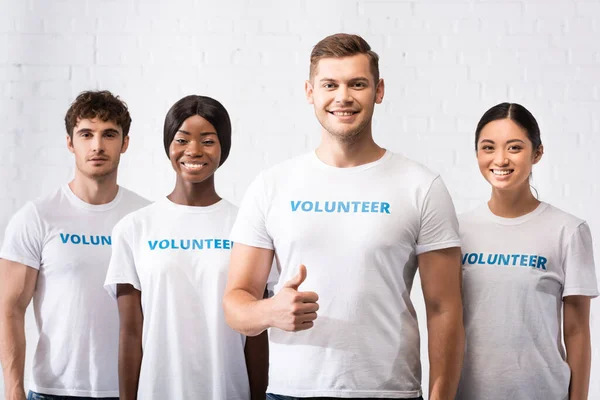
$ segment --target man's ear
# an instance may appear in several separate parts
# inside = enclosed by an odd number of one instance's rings
[[[379,104],[383,101],[385,88],[384,80],[380,78],[378,83],[377,84],[376,88],[375,103]]]
[[[129,144],[129,135],[125,136],[123,139],[123,141],[121,150],[121,154],[125,153],[128,148]]]
[[[72,153],[74,153],[73,142],[73,138],[71,136],[67,134],[66,136],[67,146],[68,150]]]
[[[308,80],[306,81],[305,82],[305,93],[307,100],[309,104],[314,104],[313,95],[314,89],[312,83]]]

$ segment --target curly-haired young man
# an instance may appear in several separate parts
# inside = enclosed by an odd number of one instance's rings
[[[118,314],[115,304],[102,288],[111,252],[111,231],[116,222],[128,213],[146,205],[147,201],[134,193],[117,185],[117,172],[121,154],[128,149],[131,119],[126,104],[108,91],[88,91],[80,94],[69,108],[65,117],[67,147],[75,158],[75,172],[73,180],[41,198],[27,203],[13,216],[6,229],[5,239],[0,251],[0,352],[7,400],[22,400],[26,398],[24,384],[25,343],[24,320],[25,311],[32,298],[39,336],[35,351],[28,399],[61,399],[73,396],[78,399],[101,398],[118,398],[117,364]]]

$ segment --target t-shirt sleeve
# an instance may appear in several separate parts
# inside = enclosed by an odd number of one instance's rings
[[[574,295],[580,295],[594,297],[598,296],[598,289],[593,252],[593,247],[591,233],[587,223],[581,223],[573,233],[565,246],[565,252],[563,265],[565,276],[565,280],[563,292],[563,297]]]
[[[265,193],[265,187],[263,174],[260,174],[249,187],[245,194],[230,236],[232,241],[250,246],[273,250],[274,246],[273,241],[266,229],[266,221],[267,203]]]
[[[16,213],[9,222],[5,231],[5,238],[0,251],[0,258],[19,263],[39,270],[41,265],[44,236],[42,225],[34,203],[29,202]]]
[[[417,241],[416,250],[417,255],[427,252],[441,249],[460,246],[460,242],[458,230],[458,223],[453,203],[448,191],[439,175],[432,183],[424,199],[421,211],[421,225]]]
[[[135,259],[133,250],[134,242],[134,227],[131,219],[127,217],[115,225],[112,234],[112,252],[104,287],[113,298],[116,298],[116,288],[117,284],[130,284],[136,289],[141,291],[141,286],[135,263]]]

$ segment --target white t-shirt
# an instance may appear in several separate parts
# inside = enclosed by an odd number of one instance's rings
[[[177,205],[165,198],[128,216],[118,223],[113,232],[113,252],[104,287],[116,298],[116,284],[130,284],[140,291],[144,318],[142,343],[143,353],[137,397],[144,400],[185,399],[222,400],[246,400],[250,399],[249,386],[244,353],[245,337],[229,328],[225,322],[222,304],[232,244],[229,235],[237,213],[236,207],[224,200],[206,208]]]
[[[319,296],[318,317],[312,329],[294,333],[270,329],[270,355],[269,392],[288,396],[367,397],[418,397],[421,393],[419,333],[415,310],[409,298],[417,265],[417,255],[428,251],[459,246],[458,226],[452,201],[440,177],[417,163],[387,151],[382,158],[372,163],[350,168],[335,168],[322,163],[313,152],[290,160],[260,174],[248,189],[232,232],[232,240],[246,245],[274,250],[281,276],[274,292],[296,274],[301,263],[307,267],[307,279],[300,287],[300,291],[315,291]]]
[[[464,312],[466,335],[466,350],[463,370],[457,398],[461,400],[498,399],[524,400],[537,399],[568,399],[570,373],[562,343],[561,321],[562,297],[574,295],[598,296],[590,230],[585,222],[546,203],[541,203],[533,212],[517,218],[504,218],[493,215],[486,205],[459,217],[462,245]]]
[[[111,231],[117,221],[130,212],[148,204],[147,200],[124,188],[120,187],[114,200],[104,205],[92,205],[81,200],[65,184],[48,196],[28,203],[13,216],[6,229],[5,239],[0,254],[0,258],[20,263],[39,270],[36,287],[33,297],[33,305],[39,336],[33,362],[31,390],[49,395],[92,397],[118,397],[117,354],[119,321],[117,308],[102,286],[110,258],[111,248]]]

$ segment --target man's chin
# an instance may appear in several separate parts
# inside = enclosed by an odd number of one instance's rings
[[[110,169],[103,169],[87,170],[83,170],[85,171],[80,170],[81,173],[90,179],[97,180],[103,180],[107,178],[116,174],[117,172],[117,168],[114,168]]]

